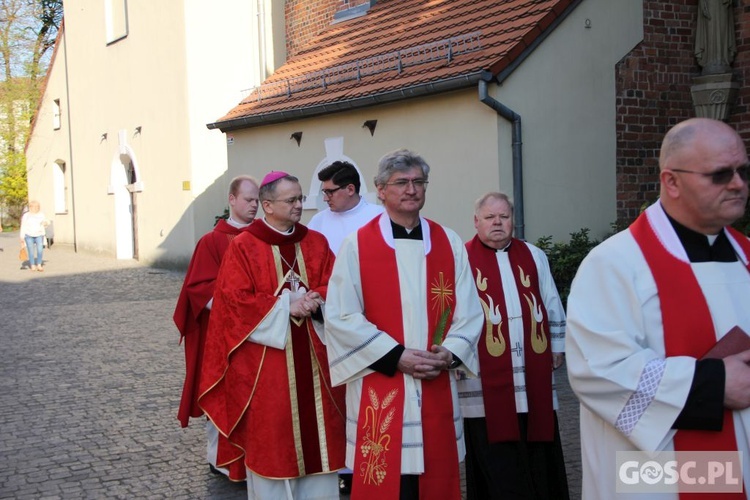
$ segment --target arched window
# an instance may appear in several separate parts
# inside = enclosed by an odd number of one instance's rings
[[[66,166],[65,162],[58,160],[53,168],[54,200],[55,213],[60,214],[67,213],[68,209],[67,206],[67,195],[68,189],[66,173]]]

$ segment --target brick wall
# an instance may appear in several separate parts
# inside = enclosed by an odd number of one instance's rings
[[[694,78],[701,73],[693,53],[698,0],[671,0],[667,1],[644,1],[644,39],[633,51],[616,65],[617,155],[616,168],[617,190],[617,218],[619,223],[630,223],[637,217],[643,204],[655,201],[659,193],[658,158],[661,141],[666,131],[679,121],[695,116],[690,90]],[[735,8],[738,54],[733,64],[734,79],[741,84],[738,101],[732,109],[728,122],[737,129],[747,142],[750,138],[750,89],[745,89],[744,83],[750,75],[750,9],[750,0],[737,0],[739,6]]]
[[[285,3],[286,37],[287,58],[291,58],[303,49],[309,40],[331,24],[333,20],[333,15],[338,11],[343,0],[287,0]]]
[[[690,92],[693,78],[699,75],[700,69],[693,55],[694,31],[698,0],[644,1],[644,39],[633,51],[616,65],[617,155],[616,175],[617,183],[617,222],[629,223],[639,214],[641,206],[656,199],[659,191],[658,162],[659,147],[664,134],[670,127],[694,114]]]
[[[350,8],[356,7],[361,5],[370,3],[371,0],[338,0],[338,10],[344,10]]]
[[[332,24],[334,13],[366,4],[374,3],[374,0],[285,0],[286,38],[287,57],[291,57],[303,50],[310,39]]]

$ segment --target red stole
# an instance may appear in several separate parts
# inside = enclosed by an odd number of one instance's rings
[[[648,219],[647,214],[643,212],[629,228],[639,246],[654,278],[660,302],[665,342],[665,357],[688,356],[698,359],[710,349],[717,341],[716,335],[710,311],[706,300],[689,262],[684,262],[675,257],[661,244]],[[731,409],[725,409],[722,431],[678,430],[674,438],[674,451],[737,451],[736,437]],[[750,256],[750,242],[738,232],[728,228],[747,256]],[[714,498],[716,495],[682,494],[686,498]],[[744,493],[736,493],[737,498],[745,498]]]
[[[404,374],[398,370],[392,378],[377,372],[364,377],[357,431],[352,498],[398,499],[400,490],[402,434],[404,406]],[[443,372],[432,381],[421,380],[422,396],[421,413],[423,434],[425,471],[419,478],[419,498],[460,499],[459,465],[454,427],[452,397],[448,370]],[[358,245],[364,309],[368,320],[404,346],[401,299],[395,250],[387,245],[382,235],[379,223],[381,217],[376,217],[358,231]],[[448,308],[447,326],[451,324],[455,300],[455,266],[452,248],[443,228],[429,220],[431,250],[426,256],[426,287],[432,297],[428,302],[428,345],[420,347],[428,351],[442,313]]]
[[[210,315],[210,311],[204,307],[213,296],[215,282],[222,259],[231,242],[243,229],[235,228],[222,219],[213,230],[202,237],[197,244],[186,273],[185,279],[172,317],[184,341],[186,373],[180,404],[177,417],[182,427],[187,427],[190,417],[199,417],[204,414],[197,403],[199,380],[206,334]]]
[[[495,250],[485,246],[476,235],[466,246],[470,263],[485,314],[484,339],[478,345],[481,378],[489,442],[517,441],[521,439],[516,411],[512,361],[511,356],[516,355],[510,350],[509,327],[506,303]],[[554,441],[554,416],[551,379],[552,361],[547,312],[539,288],[538,271],[530,250],[524,242],[513,238],[508,251],[511,269],[519,271],[513,273],[522,308],[522,316],[524,335],[524,353],[528,408],[528,426],[526,440],[531,441]]]

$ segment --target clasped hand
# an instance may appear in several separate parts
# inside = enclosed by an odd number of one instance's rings
[[[310,291],[304,294],[300,293],[299,297],[290,299],[290,315],[299,318],[308,317],[315,313],[324,302],[322,297],[317,291]]]
[[[750,407],[750,350],[747,350],[724,358],[723,360],[725,367],[725,384],[724,407],[734,410],[741,410]]]
[[[443,346],[433,345],[430,351],[419,350],[406,348],[400,358],[397,367],[402,372],[411,375],[417,379],[431,380],[437,377],[442,370],[448,369],[453,359],[452,353]]]

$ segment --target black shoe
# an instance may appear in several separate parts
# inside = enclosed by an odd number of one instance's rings
[[[343,495],[349,495],[351,492],[352,474],[340,474],[339,477],[339,493]]]
[[[210,472],[217,475],[221,475],[223,476],[224,474],[211,464],[209,464]]]

